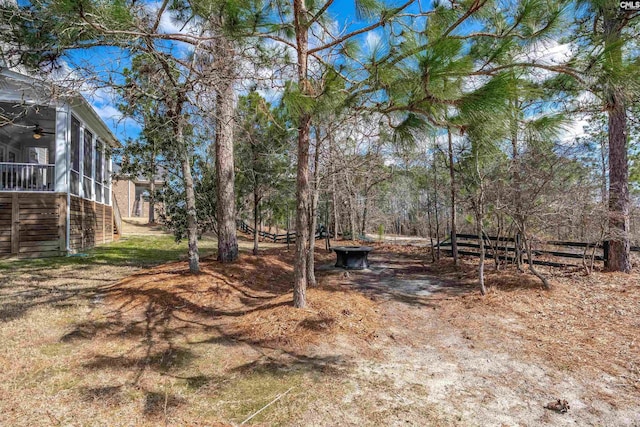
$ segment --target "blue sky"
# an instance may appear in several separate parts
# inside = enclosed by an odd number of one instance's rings
[[[83,92],[85,96],[118,138],[122,141],[135,136],[140,132],[140,126],[132,120],[123,118],[116,106],[113,90],[99,83],[97,90],[93,85]],[[129,64],[128,60],[123,57],[123,52],[119,49],[113,48],[99,47],[86,50],[77,50],[68,53],[66,59],[72,69],[85,66],[98,70],[99,80],[107,76],[107,70],[111,69],[116,71],[113,75],[117,79],[117,70],[121,70]],[[330,14],[339,28],[347,28],[351,31],[369,24],[369,22],[357,20],[354,0],[336,0],[329,9]],[[161,27],[168,33],[183,30],[180,23],[173,22],[169,13],[165,13],[162,20]],[[377,39],[373,34],[360,36],[364,42]],[[401,4],[401,2],[395,1],[391,5]],[[148,2],[152,5],[158,3]]]
[[[124,119],[116,107],[114,97],[114,91],[108,87],[98,87],[100,88],[84,91],[85,95],[93,105],[96,110],[118,138],[123,142],[128,138],[134,137],[140,132],[140,127],[132,119]],[[98,70],[98,76],[107,76],[106,70],[112,69],[117,72],[129,64],[127,57],[123,58],[123,53],[120,49],[100,47],[84,51],[73,51],[68,54],[68,64],[81,66],[85,63]],[[336,0],[328,10],[334,20],[337,28],[353,31],[371,23],[357,19],[353,0]],[[168,33],[184,31],[181,24],[172,20],[169,13],[164,14],[161,24],[161,28]],[[368,45],[375,43],[382,31],[380,29],[360,36],[361,43],[366,49]],[[543,48],[544,54],[563,55],[563,47],[557,45]],[[175,47],[178,51],[182,49],[184,54],[189,51],[189,47],[177,45]],[[580,133],[583,122],[575,125],[575,133]],[[403,4],[402,0],[386,3],[392,5]],[[417,3],[410,7],[414,13],[417,9]],[[272,92],[271,96],[277,96],[279,92],[277,89]],[[151,6],[159,3],[149,2]],[[430,3],[422,6],[428,7]]]

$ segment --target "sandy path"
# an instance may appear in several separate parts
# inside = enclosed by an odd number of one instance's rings
[[[346,387],[351,390],[343,401],[334,404],[348,406],[348,411],[323,409],[322,424],[379,425],[541,426],[640,426],[640,403],[634,407],[620,407],[614,402],[601,401],[599,396],[621,392],[615,387],[616,379],[603,373],[599,377],[587,379],[569,371],[560,370],[545,363],[532,363],[515,352],[507,353],[493,350],[491,343],[479,342],[472,332],[453,328],[441,314],[443,304],[460,293],[470,291],[452,283],[446,283],[424,273],[424,265],[420,259],[394,256],[387,253],[371,256],[373,268],[369,271],[348,273],[351,283],[380,301],[384,329],[374,346],[382,358],[356,358],[355,367],[349,375]],[[545,409],[544,405],[556,399],[566,399],[571,407],[568,413],[562,414]]]

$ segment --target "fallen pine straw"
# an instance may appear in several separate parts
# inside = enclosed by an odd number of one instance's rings
[[[258,257],[243,255],[238,262],[223,264],[208,259],[202,262],[202,274],[190,275],[186,262],[171,263],[136,274],[118,283],[109,290],[106,300],[110,316],[118,318],[119,323],[148,324],[151,316],[156,325],[162,322],[163,327],[150,333],[163,333],[168,329],[187,327],[197,324],[216,329],[227,338],[267,347],[289,350],[300,350],[311,344],[330,342],[336,335],[343,334],[366,340],[374,336],[378,323],[377,306],[372,300],[356,291],[336,287],[324,286],[307,289],[308,306],[304,309],[293,309],[292,304],[293,270],[291,264],[291,254],[273,250]]]
[[[486,297],[470,294],[448,300],[438,311],[452,326],[464,330],[466,335],[474,344],[507,352],[516,352],[535,361],[545,361],[560,369],[582,374],[592,378],[602,375],[611,375],[611,381],[620,383],[633,393],[627,394],[634,399],[640,397],[640,278],[638,274],[601,273],[596,272],[589,276],[564,270],[550,269],[545,273],[552,277],[553,289],[548,291],[543,290],[538,280],[529,274],[518,273],[514,270],[488,272],[486,281],[491,290]],[[469,281],[473,281],[474,263],[464,261],[462,275]]]

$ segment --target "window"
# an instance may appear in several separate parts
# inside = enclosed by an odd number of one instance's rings
[[[88,199],[92,199],[92,185],[93,173],[92,169],[93,147],[93,134],[89,131],[85,129],[84,136],[84,148],[83,171],[84,178],[83,179],[83,185],[84,197]]]
[[[103,198],[104,164],[104,159],[102,149],[103,149],[103,145],[101,141],[97,140],[95,146],[95,200],[99,202],[103,202]]]
[[[80,175],[79,171],[80,167],[80,122],[74,117],[72,117],[71,122],[71,160],[70,183],[70,192],[75,195],[80,195]]]
[[[49,164],[49,149],[46,147],[25,147],[26,157],[26,163],[45,164]]]
[[[105,175],[104,180],[104,203],[107,205],[111,205],[111,176],[112,172],[111,169],[110,154],[106,150],[104,154]]]
[[[70,194],[81,196],[87,199],[110,205],[111,199],[110,161],[108,151],[104,143],[98,139],[94,133],[86,128],[82,129],[81,121],[72,115],[71,119],[70,154]]]

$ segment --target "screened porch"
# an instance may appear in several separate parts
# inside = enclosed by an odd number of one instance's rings
[[[13,105],[9,103],[0,103],[0,191],[55,191],[55,140],[54,133],[49,134],[44,129],[55,128],[55,110],[44,108],[29,107]]]
[[[82,121],[69,109],[14,104],[9,102],[0,102],[0,191],[41,192],[67,192],[82,198],[109,205],[111,204],[111,165],[109,148],[86,123]]]

